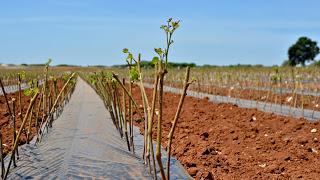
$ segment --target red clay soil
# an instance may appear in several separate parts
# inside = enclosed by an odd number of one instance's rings
[[[211,85],[209,86],[205,86],[201,85],[199,86],[196,84],[192,84],[189,89],[195,91],[200,92],[217,95],[226,96],[242,99],[253,100],[257,101],[275,103],[294,107],[294,103],[296,103],[295,107],[302,108],[302,101],[303,103],[303,108],[306,109],[315,110],[320,111],[320,98],[316,96],[296,94],[294,97],[292,93],[271,93],[273,92],[267,93],[269,92],[265,90],[243,89],[233,88],[219,87]],[[182,85],[178,83],[168,83],[174,87],[182,87]],[[288,99],[292,96],[291,100]]]
[[[13,122],[9,120],[9,114],[4,96],[0,96],[0,126],[2,137],[4,151],[4,155],[5,155],[12,150],[13,140]],[[16,93],[7,94],[7,97],[10,102],[12,98],[16,98],[16,131],[18,131],[22,123],[22,119],[17,115],[19,112],[20,107],[19,106],[18,100],[19,92],[14,92]],[[30,102],[31,97],[27,96],[25,96],[22,91],[22,100],[21,98],[23,117],[25,115]],[[36,127],[36,119],[34,115],[31,122],[30,136],[30,140],[37,134]],[[25,144],[27,139],[26,134],[27,133],[23,133],[20,137],[20,141],[19,145]],[[36,114],[38,105],[40,98],[41,97],[38,97],[35,103],[34,114]],[[38,121],[40,125],[41,122],[41,118],[43,113],[43,109],[39,112],[39,116]],[[63,85],[61,81],[58,81],[58,89],[61,90]],[[27,131],[29,127],[29,122],[27,122],[25,126]],[[12,108],[12,104],[10,103],[10,107]]]
[[[5,156],[8,152],[12,150],[13,138],[13,122],[9,120],[9,114],[4,96],[0,96],[0,124],[3,143],[4,151]],[[10,100],[13,98],[17,99],[16,100],[16,131],[18,131],[20,127],[22,122],[21,118],[17,115],[19,112],[18,97],[17,93],[7,94],[8,99]],[[23,94],[22,99],[22,107],[23,117],[26,112],[29,104],[30,102],[30,97],[24,96]],[[35,119],[32,119],[31,132],[31,137],[32,137],[36,134]],[[20,138],[20,145],[26,143],[26,136],[23,132]],[[41,117],[43,113],[41,113],[39,117]],[[39,101],[39,98],[36,100]],[[12,107],[11,102],[10,105]]]
[[[262,112],[255,109],[251,109],[241,108],[231,104],[215,104],[205,99],[198,99],[187,96],[175,133],[172,148],[173,155],[179,160],[186,169],[190,175],[196,179],[304,179],[319,179],[320,175],[320,145],[319,140],[320,122],[313,123],[303,119],[299,119]],[[166,148],[167,137],[178,103],[180,95],[169,93],[165,93],[164,104],[164,116],[162,126],[164,132],[162,138],[162,145]],[[140,106],[142,104],[140,96],[140,91],[136,86],[133,92]],[[138,121],[134,123],[139,126],[142,134],[144,123]],[[148,96],[151,100],[151,89],[147,89]],[[153,138],[156,138],[156,134],[153,134]],[[154,121],[154,128],[156,125],[156,121]],[[152,130],[155,132],[156,128]]]

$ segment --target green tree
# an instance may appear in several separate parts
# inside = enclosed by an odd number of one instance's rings
[[[320,51],[316,41],[312,41],[310,38],[306,37],[300,37],[296,43],[294,44],[289,48],[288,53],[289,60],[288,64],[292,66],[296,66],[296,65],[300,64],[305,67],[305,63],[308,61],[313,61],[315,57],[319,54],[319,50]]]

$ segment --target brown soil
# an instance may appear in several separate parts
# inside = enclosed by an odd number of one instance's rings
[[[244,89],[234,88],[228,88],[213,86],[206,86],[193,84],[190,86],[190,90],[212,94],[216,95],[227,96],[241,99],[254,100],[263,102],[267,102],[285,105],[293,107],[301,108],[320,111],[320,98],[316,96],[306,95],[297,94],[287,93],[281,93],[283,94],[269,92],[265,90]],[[174,87],[181,87],[182,85],[178,83],[167,83]],[[292,97],[291,99],[290,101],[290,97]]]
[[[194,179],[249,179],[318,179],[320,174],[320,145],[319,140],[320,122],[312,123],[304,119],[298,119],[262,112],[255,109],[251,109],[241,108],[231,104],[215,104],[205,99],[198,99],[187,96],[175,133],[172,148],[173,155],[179,160],[189,173]],[[178,103],[180,95],[169,93],[165,93],[164,104],[164,116],[162,126],[163,129],[162,144],[166,148],[167,137]],[[135,98],[141,106],[140,90],[136,86],[133,91]],[[134,123],[140,127],[141,133],[143,134],[144,123],[138,121]],[[147,89],[148,96],[151,100],[151,89]],[[311,132],[314,128],[318,132]],[[156,125],[156,121],[154,121],[154,128]],[[157,134],[153,134],[154,139]],[[155,132],[156,128],[152,130]]]
[[[0,96],[0,126],[2,137],[4,151],[4,155],[8,154],[12,149],[13,143],[13,123],[12,119],[10,122],[10,116],[9,114],[4,96]],[[18,114],[20,111],[19,102],[19,92],[14,92],[16,93],[7,94],[7,97],[9,101],[10,101],[14,98],[16,99],[16,132],[18,132],[20,127],[22,123],[22,120]],[[33,111],[34,115],[32,118],[29,139],[30,140],[37,134],[36,121],[35,113],[36,114],[37,113],[38,105],[40,98],[41,97],[38,97],[35,103],[34,109]],[[22,91],[21,105],[22,103],[22,113],[24,118],[24,114],[25,115],[30,102],[31,97],[29,96],[25,96]],[[27,132],[29,127],[29,123],[28,120],[25,126],[25,130],[20,137],[20,140],[19,145],[25,144],[27,140],[26,133],[24,132]],[[43,113],[43,112],[42,108],[39,113],[38,120],[38,124],[40,124]],[[58,81],[58,90],[62,89],[62,85],[63,87],[62,81]],[[10,106],[12,109],[12,103],[10,102]]]
[[[9,121],[10,117],[5,100],[4,96],[0,96],[0,124],[3,143],[4,149],[4,153],[5,155],[10,151],[12,150],[13,140],[13,122]],[[29,104],[30,102],[30,97],[25,96],[23,95],[21,100],[22,104],[22,107],[23,117],[26,112]],[[19,112],[19,106],[17,101],[16,102],[16,131],[18,131],[21,125],[22,121],[22,119],[18,116],[17,115]],[[36,129],[35,125],[36,123],[34,118],[32,119],[31,130],[31,137],[33,137],[36,133]],[[20,137],[20,145],[26,143],[26,135],[27,134],[23,133]],[[17,100],[18,100],[18,93],[7,94],[7,96],[10,101],[13,97]],[[42,115],[42,112],[41,112],[39,117],[43,116]],[[41,122],[41,118],[37,121]],[[40,97],[36,100],[39,101]],[[10,105],[12,107],[11,102]]]

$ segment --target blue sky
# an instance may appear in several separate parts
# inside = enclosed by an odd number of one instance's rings
[[[224,65],[241,63],[246,64],[262,64],[267,65],[280,64],[287,56],[287,48],[301,36],[307,36],[316,41],[320,42],[320,15],[319,11],[320,1],[316,0],[270,0],[266,1],[258,0],[221,0],[185,0],[181,1],[165,0],[158,1],[152,0],[56,0],[32,0],[24,1],[12,0],[0,2],[0,63],[44,63],[48,57],[52,58],[55,64],[63,64],[92,65],[97,64],[110,65],[123,63],[125,57],[122,53],[122,49],[126,47],[136,53],[142,53],[142,59],[150,59],[155,55],[153,48],[164,46],[164,34],[159,27],[170,17],[181,20],[181,27],[176,33],[174,37],[175,42],[171,51],[170,60],[178,62],[194,62],[198,64],[207,64]]]

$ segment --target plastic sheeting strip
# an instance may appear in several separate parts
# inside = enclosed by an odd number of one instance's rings
[[[19,86],[17,85],[7,85],[9,86],[4,86],[5,91],[7,94],[12,93],[19,91]],[[30,86],[26,83],[21,83],[21,89],[24,90],[29,88]],[[42,85],[44,82],[45,81],[41,80],[39,81],[39,85]],[[0,92],[0,95],[3,95],[2,89]]]
[[[147,168],[143,163],[141,158],[136,155],[141,154],[143,142],[143,138],[139,133],[137,129],[135,130],[136,156],[128,151],[125,141],[121,139],[119,133],[113,125],[109,112],[106,110],[102,101],[92,88],[79,78],[75,91],[60,117],[54,121],[53,126],[37,146],[34,145],[35,138],[30,145],[24,145],[19,148],[20,158],[17,162],[18,167],[10,169],[9,179],[28,179],[32,178],[37,179],[85,179],[89,178],[106,179],[152,179],[151,175],[148,173]],[[172,179],[190,179],[178,161],[173,158],[171,171]]]
[[[230,103],[235,104],[241,107],[248,108],[256,108],[259,110],[266,112],[270,112],[275,113],[281,115],[296,117],[298,118],[303,117],[309,120],[314,121],[315,121],[320,119],[320,112],[307,109],[302,110],[302,109],[290,107],[291,106],[282,105],[271,103],[267,103],[259,101],[241,99],[224,96],[214,95],[206,93],[192,91],[188,90],[187,92],[188,96],[196,97],[197,98],[201,98],[208,97],[210,101],[214,102],[223,103]],[[182,89],[173,87],[165,86],[164,91],[175,93],[181,93]],[[151,88],[153,87],[151,84],[145,83],[145,87]]]

